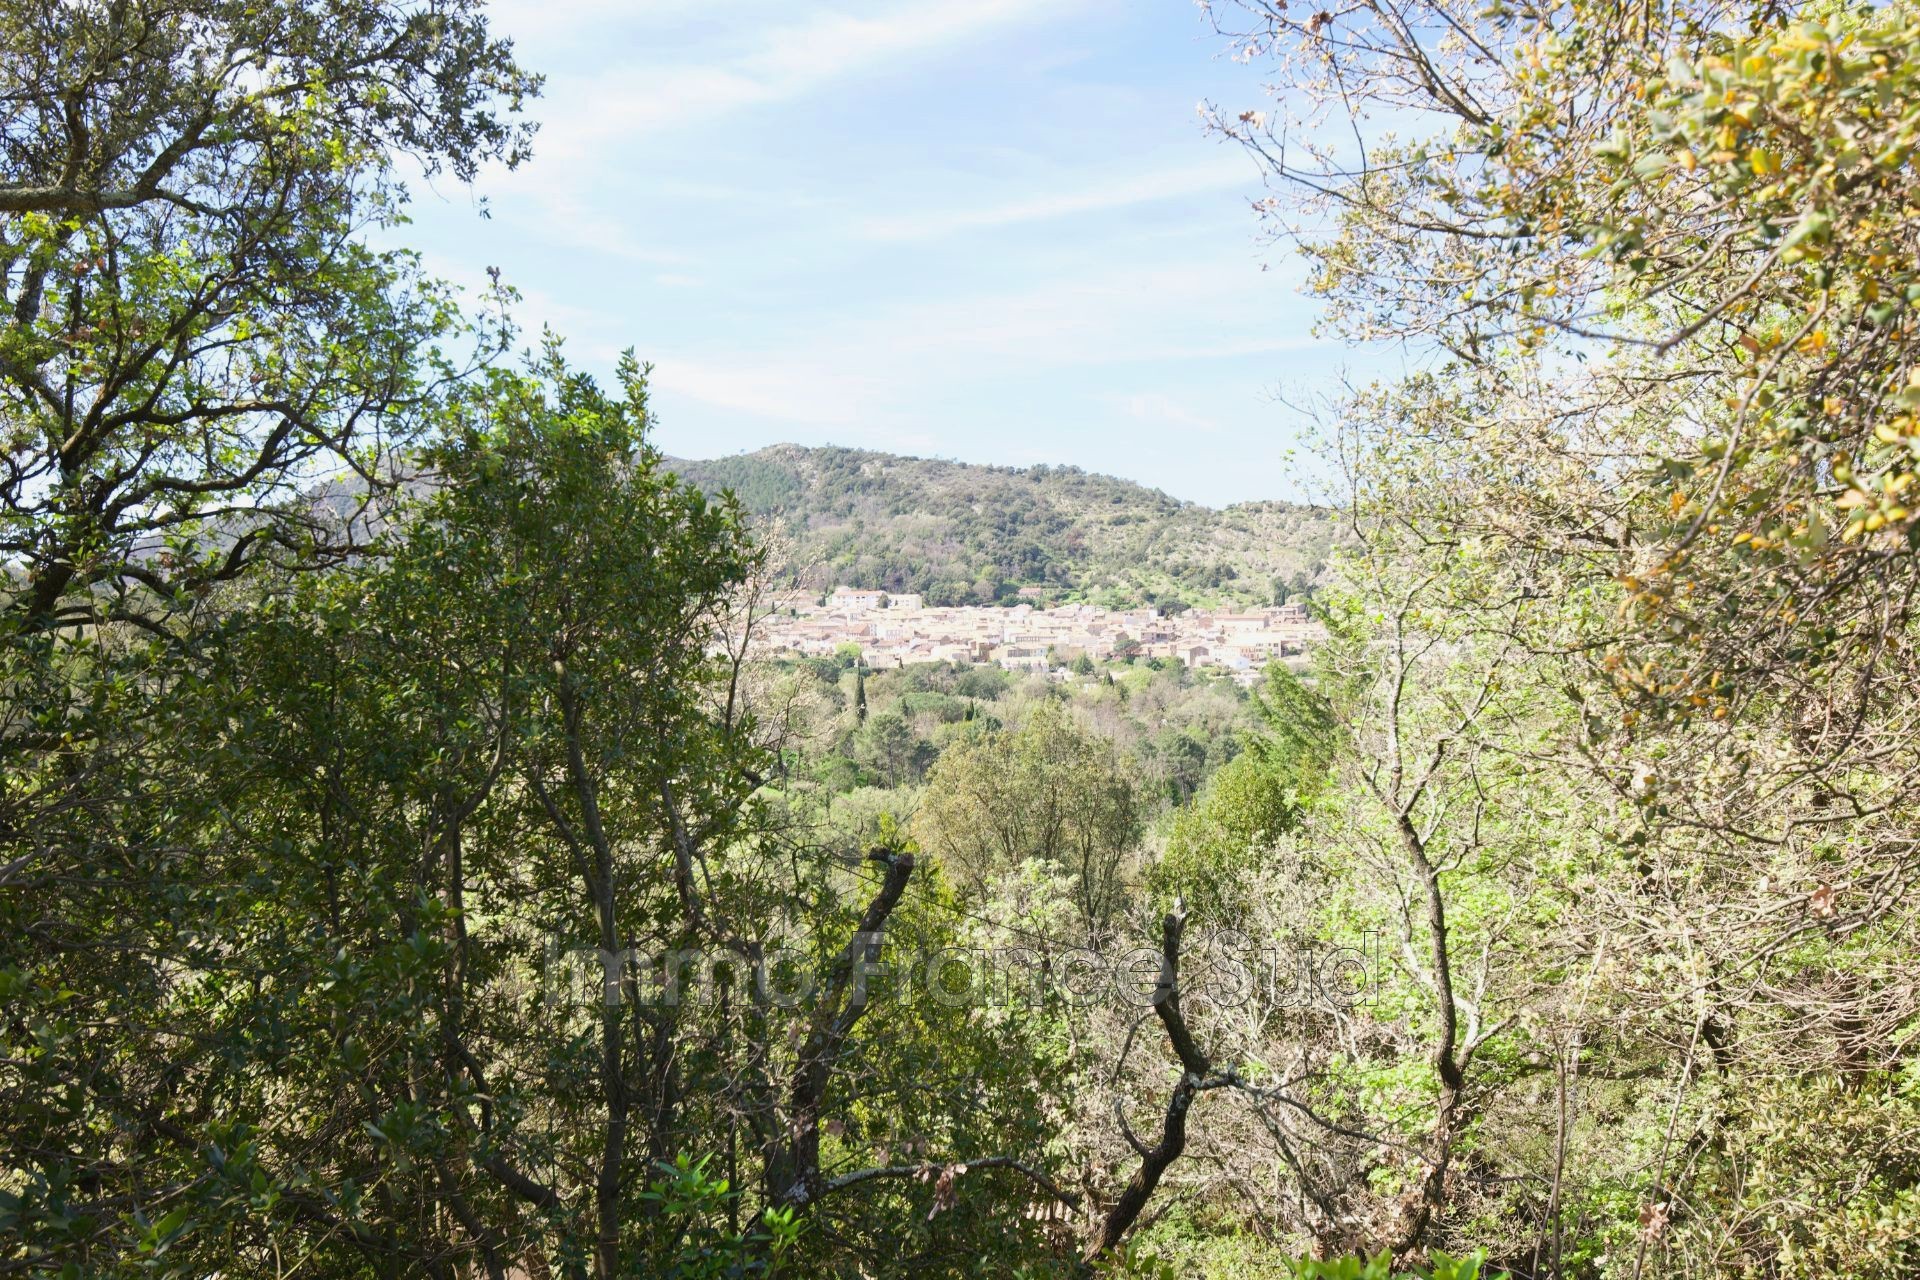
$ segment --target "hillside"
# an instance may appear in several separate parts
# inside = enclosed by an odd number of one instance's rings
[[[922,593],[929,604],[978,604],[1006,598],[1023,585],[1045,586],[1058,598],[1093,600],[1108,604],[1268,602],[1310,590],[1322,573],[1338,527],[1328,510],[1279,502],[1245,503],[1218,510],[1174,498],[1136,483],[1068,467],[1005,468],[842,448],[778,445],[755,452],[703,461],[673,459],[672,469],[710,493],[731,488],[758,520],[791,536],[796,570],[810,586],[846,585]]]

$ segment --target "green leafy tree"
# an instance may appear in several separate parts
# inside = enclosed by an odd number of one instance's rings
[[[889,711],[868,718],[855,736],[854,749],[857,758],[880,776],[889,787],[896,787],[916,781],[925,764],[922,742],[900,714]]]
[[[482,162],[522,158],[531,127],[512,118],[536,86],[469,3],[415,6],[371,2],[323,5],[11,4],[0,13],[0,73],[9,106],[0,159],[0,251],[6,305],[0,323],[0,426],[8,463],[0,480],[0,683],[0,931],[5,931],[5,1059],[0,1144],[8,1153],[0,1254],[28,1270],[108,1272],[137,1264],[199,1272],[266,1267],[276,1220],[376,1251],[388,1242],[351,1224],[366,1184],[295,1192],[233,1090],[248,1072],[272,1070],[235,1038],[226,992],[291,999],[294,961],[273,948],[326,916],[297,917],[271,897],[281,882],[237,828],[287,820],[284,812],[218,809],[254,765],[237,749],[258,705],[219,698],[259,578],[341,565],[378,533],[368,502],[394,490],[396,447],[433,434],[455,368],[435,346],[492,349],[498,327],[468,325],[409,255],[367,248],[359,232],[399,213],[393,155],[469,177]],[[306,1029],[266,1014],[246,1032],[269,1042]],[[329,1041],[317,1038],[273,1050],[320,1055]],[[389,952],[379,961],[417,975],[416,961]]]
[[[1121,899],[1120,869],[1136,847],[1141,823],[1141,800],[1126,769],[1111,746],[1075,725],[1059,704],[1050,701],[1038,705],[1021,728],[961,740],[944,753],[929,773],[927,794],[913,826],[924,847],[937,854],[958,884],[979,892],[995,878],[1033,859],[1072,876],[1083,926],[1094,935],[1106,928]]]
[[[396,218],[403,194],[390,168],[397,151],[468,178],[487,160],[521,160],[532,128],[510,117],[536,86],[467,0],[421,8],[375,0],[291,6],[29,3],[0,13],[9,128],[0,155],[0,256],[7,283],[0,360],[8,466],[1,481],[0,550],[12,564],[0,606],[10,636],[121,619],[143,623],[266,556],[284,563],[324,562],[359,535],[348,490],[319,501],[311,487],[342,474],[388,481],[383,452],[418,428],[447,369],[429,356],[458,323],[444,291],[421,277],[409,255],[365,248],[361,228]]]
[[[1873,993],[1889,965],[1910,965],[1911,904],[1870,887],[1911,874],[1911,842],[1887,817],[1920,797],[1913,725],[1920,681],[1909,657],[1916,556],[1913,5],[1632,8],[1395,1],[1344,10],[1240,5],[1236,47],[1273,58],[1295,92],[1273,114],[1221,111],[1217,126],[1247,143],[1292,195],[1262,206],[1300,232],[1330,331],[1428,344],[1434,361],[1417,374],[1365,388],[1333,412],[1361,552],[1331,594],[1375,673],[1340,692],[1340,805],[1398,818],[1392,830],[1328,832],[1321,842],[1350,866],[1355,904],[1425,903],[1425,925],[1402,935],[1433,943],[1386,1003],[1424,1011],[1401,1080],[1431,1070],[1431,1118],[1419,1177],[1376,1175],[1426,1207],[1401,1221],[1445,1241],[1486,1243],[1516,1271],[1573,1276],[1613,1266],[1632,1276],[1816,1272],[1871,1276],[1909,1266],[1910,1246],[1879,1226],[1905,1212],[1913,1149],[1899,1140],[1857,1144],[1849,1202],[1807,1194],[1782,1216],[1784,1185],[1806,1189],[1833,1175],[1822,1133],[1885,1131],[1906,1110],[1909,1028],[1920,1007]],[[1539,1190],[1492,1194],[1433,1171],[1463,1154]],[[1353,150],[1291,145],[1341,115],[1358,129]],[[1366,1065],[1367,1088],[1383,1086],[1392,1056]],[[1746,1172],[1762,1149],[1771,1175],[1764,1191]]]
[[[191,876],[163,874],[135,920],[162,964],[68,1000],[66,1036],[40,1040],[8,1143],[32,1162],[9,1227],[48,1263],[109,1267],[142,1251],[141,1224],[170,1220],[178,1266],[220,1271],[298,1255],[337,1273],[462,1256],[492,1275],[533,1256],[606,1276],[621,1271],[646,1234],[629,1171],[677,1154],[673,1115],[660,1111],[659,1012],[629,1000],[567,1024],[539,1011],[547,940],[609,956],[648,938],[685,931],[686,813],[700,812],[699,839],[723,840],[740,820],[756,755],[704,697],[719,678],[703,641],[751,559],[735,511],[667,481],[645,439],[644,386],[630,360],[616,400],[549,355],[535,375],[496,373],[460,394],[447,439],[427,453],[428,493],[380,562],[281,585],[181,708],[172,746],[199,773],[193,806],[155,795],[138,815],[194,851]],[[73,970],[14,970],[31,983]]]
[[[1291,778],[1249,751],[1236,757],[1213,775],[1191,805],[1175,810],[1168,826],[1165,853],[1152,869],[1150,880],[1168,896],[1181,895],[1199,918],[1215,923],[1232,923],[1245,919],[1249,893],[1260,883],[1251,873],[1261,866],[1272,843],[1298,826],[1301,797]]]

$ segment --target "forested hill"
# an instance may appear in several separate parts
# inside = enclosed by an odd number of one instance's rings
[[[704,461],[672,460],[672,469],[709,492],[732,489],[761,523],[782,525],[794,541],[794,559],[810,586],[847,585],[922,593],[928,604],[978,604],[1006,598],[1023,585],[1049,586],[1057,595],[1119,605],[1146,602],[1267,602],[1308,591],[1322,574],[1339,526],[1329,510],[1280,502],[1244,503],[1217,511],[1135,483],[1070,467],[1007,468],[901,456],[849,448],[776,445],[759,451]]]

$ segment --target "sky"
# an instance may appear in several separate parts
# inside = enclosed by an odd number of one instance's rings
[[[652,365],[657,444],[671,455],[708,458],[785,442],[840,445],[1003,465],[1070,464],[1131,479],[1206,504],[1306,496],[1311,469],[1294,451],[1305,425],[1294,403],[1379,359],[1315,336],[1298,257],[1265,239],[1249,205],[1264,192],[1252,160],[1202,130],[1197,105],[1263,106],[1259,70],[1233,61],[1189,0],[939,0],[935,3],[659,0],[498,0],[492,18],[527,67],[547,76],[532,160],[515,170],[488,169],[471,189],[447,178],[415,185],[409,241],[437,275],[476,289],[492,266],[522,292],[521,324],[561,332],[574,362],[601,373],[629,346]]]

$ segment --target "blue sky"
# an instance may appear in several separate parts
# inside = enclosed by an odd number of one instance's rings
[[[576,362],[600,371],[626,346],[654,363],[659,445],[672,454],[706,458],[785,441],[838,444],[998,464],[1070,463],[1131,478],[1207,504],[1301,495],[1298,416],[1280,402],[1372,364],[1365,355],[1315,338],[1294,255],[1262,241],[1248,203],[1263,191],[1251,161],[1201,132],[1196,105],[1262,106],[1258,71],[1228,59],[1196,8],[1182,0],[940,0],[937,4],[655,0],[500,0],[493,22],[548,79],[534,159],[515,172],[487,172],[472,191],[446,180],[417,188],[409,239],[436,273],[471,287],[494,265],[525,294],[522,322],[555,326]]]

